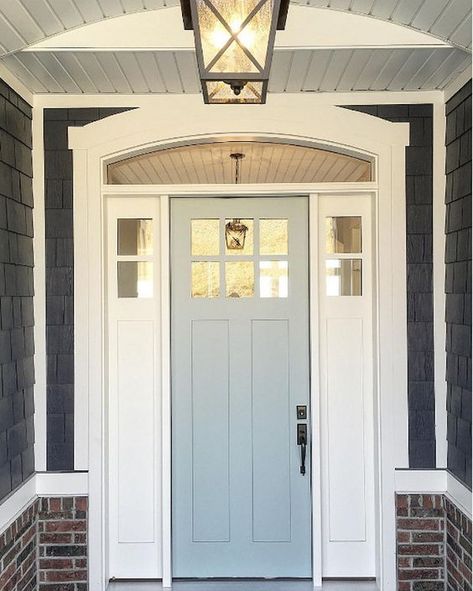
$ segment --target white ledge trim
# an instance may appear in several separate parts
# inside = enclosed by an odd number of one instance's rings
[[[434,494],[444,494],[463,512],[471,519],[472,517],[472,494],[470,490],[445,469],[429,470],[419,470],[397,469],[395,473],[396,492],[408,494],[410,493],[415,494],[429,493]]]
[[[0,503],[0,533],[6,530],[9,525],[14,522],[33,501],[39,497],[70,496],[81,496],[88,495],[88,472],[52,472],[44,473],[36,473],[30,478],[17,490]]]

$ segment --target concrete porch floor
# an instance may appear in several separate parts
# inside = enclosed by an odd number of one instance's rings
[[[289,581],[277,580],[275,581],[179,581],[173,584],[172,591],[290,591],[313,591],[313,587],[311,581]],[[375,581],[325,581],[322,586],[323,591],[377,591],[377,587]],[[108,587],[107,591],[162,591],[163,588],[160,582],[111,582]]]

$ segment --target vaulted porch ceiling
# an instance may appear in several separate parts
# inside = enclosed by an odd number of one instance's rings
[[[199,93],[200,87],[191,34],[184,35],[177,0],[12,0],[0,7],[0,63],[34,93],[108,94]],[[288,29],[276,44],[269,88],[270,92],[416,91],[442,89],[471,65],[471,4],[468,0],[306,0],[292,0]],[[139,14],[156,24],[156,38],[150,25],[149,38],[158,40],[152,47],[152,40],[133,47],[133,29],[140,30]],[[105,46],[98,40],[106,30],[117,40]],[[129,33],[119,36],[117,25],[130,23]],[[169,23],[173,23],[168,41],[162,41]],[[361,30],[366,33],[365,38],[355,32]]]

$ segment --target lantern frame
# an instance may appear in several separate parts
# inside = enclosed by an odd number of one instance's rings
[[[237,32],[233,31],[230,24],[225,19],[214,5],[212,0],[201,0],[212,13],[221,26],[225,29],[229,36],[223,45],[217,49],[215,55],[208,65],[205,65],[203,44],[198,12],[197,0],[180,0],[184,26],[185,29],[194,31],[197,60],[204,99],[205,104],[264,104],[266,100],[268,85],[276,32],[285,28],[289,4],[289,0],[259,0],[245,18]],[[248,47],[241,42],[238,36],[253,19],[268,3],[273,3],[272,12],[266,50],[265,63],[261,65]],[[212,68],[232,45],[233,43],[237,44],[252,64],[256,67],[258,71],[218,72],[210,71]],[[214,96],[209,92],[208,83],[228,83],[235,96],[214,100]],[[254,94],[254,98],[245,98],[239,96],[241,91],[247,84],[249,90]]]

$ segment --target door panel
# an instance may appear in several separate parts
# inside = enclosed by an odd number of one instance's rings
[[[296,405],[309,405],[308,278],[308,210],[306,198],[212,199],[175,199],[172,204],[171,246],[172,293],[173,549],[173,577],[309,577],[311,573],[311,536],[310,469],[304,476],[300,472],[300,453],[296,437],[297,426]],[[242,236],[225,236],[225,224],[236,218],[248,228],[244,249],[227,248],[238,243]]]
[[[373,336],[373,277],[372,198],[368,195],[334,196],[319,196],[319,257],[320,377],[322,465],[322,511],[323,577],[375,577],[374,419]]]

